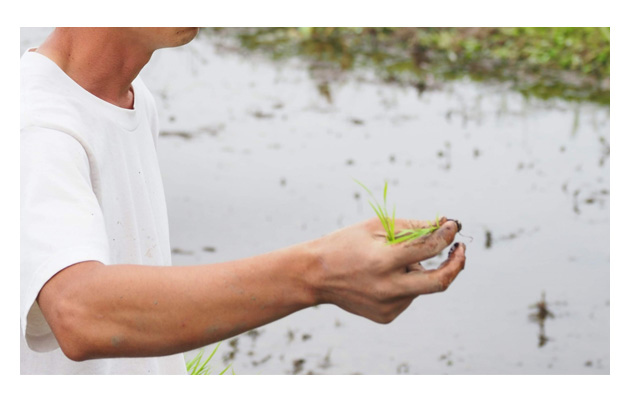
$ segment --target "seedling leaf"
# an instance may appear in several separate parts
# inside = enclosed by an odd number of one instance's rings
[[[412,240],[425,235],[432,233],[440,227],[439,218],[439,213],[436,217],[435,224],[428,228],[410,229],[403,230],[397,234],[395,232],[395,205],[393,206],[392,217],[389,217],[387,209],[387,197],[388,183],[386,180],[383,192],[383,206],[382,208],[370,190],[362,183],[355,179],[353,180],[362,187],[374,201],[374,203],[368,200],[368,202],[379,219],[386,233],[387,244],[394,244]]]

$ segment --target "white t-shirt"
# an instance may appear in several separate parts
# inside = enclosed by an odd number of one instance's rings
[[[74,362],[65,357],[36,302],[37,295],[46,282],[59,271],[78,262],[95,260],[107,264],[138,264],[162,266],[171,264],[167,214],[162,182],[157,160],[156,147],[158,123],[154,99],[139,77],[133,82],[134,110],[120,108],[94,96],[71,79],[53,61],[38,53],[27,51],[21,58],[21,245],[20,313],[21,323],[21,373],[52,374],[186,374],[183,354],[165,357],[104,359]]]

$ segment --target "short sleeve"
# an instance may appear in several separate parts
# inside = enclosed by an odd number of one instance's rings
[[[36,301],[39,292],[46,282],[62,269],[77,263],[92,260],[109,264],[109,245],[102,211],[91,184],[88,159],[85,151],[79,142],[68,134],[45,128],[32,127],[21,130],[20,183],[20,292],[21,302],[20,306],[21,332],[30,348],[36,351],[49,351],[57,348],[58,344]]]

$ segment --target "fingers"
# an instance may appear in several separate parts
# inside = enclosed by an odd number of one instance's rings
[[[449,257],[435,270],[423,270],[415,269],[402,276],[403,280],[409,295],[415,296],[445,291],[464,268],[466,259],[465,254],[466,246],[462,243],[455,243],[449,253]]]
[[[400,219],[396,219],[396,230],[415,229],[425,229],[430,227],[435,226],[435,220],[416,220]],[[439,220],[440,226],[445,223],[448,219],[445,217],[443,217]]]
[[[422,265],[421,263],[415,263],[408,265],[406,268],[406,272],[418,271],[421,272],[426,271],[426,270]]]
[[[407,265],[428,259],[437,255],[452,243],[458,231],[458,223],[453,220],[447,220],[444,216],[439,229],[431,233],[413,240],[401,243],[394,246],[400,246],[399,254],[402,259],[400,262]]]

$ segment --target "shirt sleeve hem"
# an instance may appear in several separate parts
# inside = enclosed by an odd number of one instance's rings
[[[42,287],[56,274],[66,268],[78,263],[86,261],[97,261],[105,264],[109,263],[107,252],[103,250],[101,246],[82,246],[57,252],[38,268],[25,286],[25,291],[21,295],[21,308],[20,312],[21,328],[21,333],[30,349],[39,352],[51,351],[59,347],[57,342],[36,301],[38,295]]]

